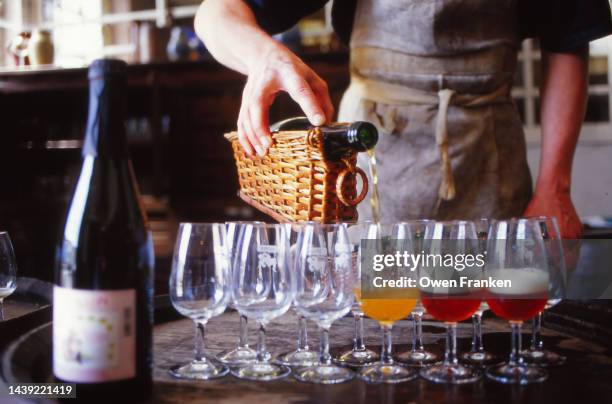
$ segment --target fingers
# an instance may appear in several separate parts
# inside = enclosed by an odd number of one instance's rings
[[[312,87],[323,109],[326,118],[326,122],[333,121],[334,113],[334,108],[330,97],[327,83],[315,74],[310,81]]]
[[[306,115],[312,125],[319,126],[325,124],[326,116],[321,106],[319,101],[309,83],[304,78],[297,75],[293,75],[288,77],[284,77],[283,80],[284,87],[294,101],[296,101]]]

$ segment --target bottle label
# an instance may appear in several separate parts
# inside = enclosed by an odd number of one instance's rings
[[[69,382],[88,383],[113,381],[132,378],[136,376],[135,337],[135,313],[136,295],[134,289],[104,291],[80,290],[55,286],[53,305],[53,370],[56,377]]]

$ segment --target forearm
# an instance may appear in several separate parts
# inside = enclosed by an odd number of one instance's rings
[[[258,26],[254,15],[250,8],[241,0],[207,0],[202,2],[197,12],[194,23],[196,33],[202,39],[210,53],[221,63],[228,67],[247,75],[250,68],[257,59],[263,57],[280,45]]]
[[[536,185],[536,193],[569,193],[571,181],[572,162],[585,111],[587,92],[588,58],[588,47],[574,53],[542,53],[542,84],[540,88],[541,102],[541,119],[542,141],[541,158],[538,179]]]

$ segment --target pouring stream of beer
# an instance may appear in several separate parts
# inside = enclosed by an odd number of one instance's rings
[[[368,163],[370,178],[371,176],[371,188],[370,201],[372,212],[372,220],[376,223],[380,223],[380,209],[378,187],[378,177],[376,157],[374,148],[367,150],[369,158],[369,165]]]

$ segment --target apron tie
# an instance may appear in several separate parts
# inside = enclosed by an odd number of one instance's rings
[[[454,199],[456,192],[452,169],[451,160],[449,154],[449,145],[447,119],[448,107],[456,91],[448,89],[443,89],[438,92],[439,102],[435,133],[436,143],[439,150],[441,162],[442,178],[438,193],[440,199],[447,201]]]

